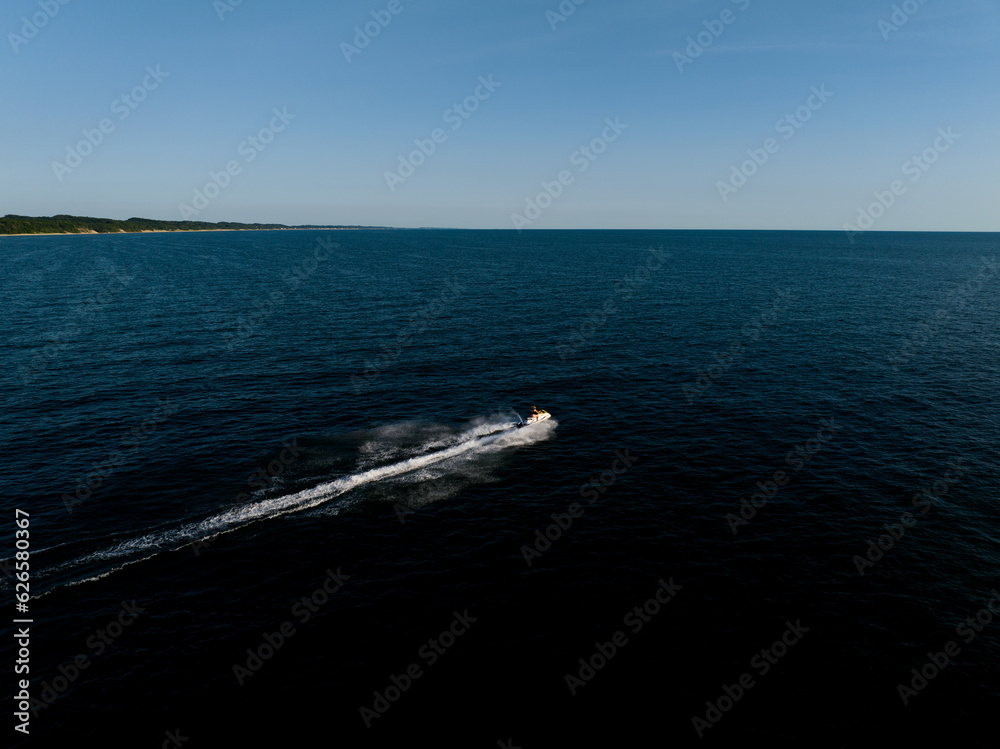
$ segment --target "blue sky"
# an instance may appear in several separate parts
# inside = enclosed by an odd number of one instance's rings
[[[484,228],[840,229],[869,219],[871,230],[1000,231],[1000,4],[995,0],[843,0],[837,3],[749,0],[563,0],[364,0],[279,2],[275,0],[69,1],[6,0],[0,20],[0,174],[0,214],[75,214],[107,217]],[[379,34],[354,46],[357,26]]]

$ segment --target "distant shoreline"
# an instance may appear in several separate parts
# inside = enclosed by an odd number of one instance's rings
[[[247,223],[227,221],[215,222],[182,220],[174,221],[133,217],[124,220],[96,217],[59,214],[52,216],[26,216],[14,214],[8,214],[0,218],[0,236],[46,236],[81,234],[122,234],[209,231],[317,230],[360,230],[385,229],[390,227],[355,225],[288,225],[281,223]]]
[[[49,236],[82,236],[151,233],[187,233],[210,232],[285,231],[358,231],[391,229],[391,227],[286,227],[282,228],[240,229],[227,228],[209,229],[160,229],[133,231],[126,231],[122,230],[107,232],[90,231],[70,232],[40,232],[18,233],[1,233],[0,237]]]

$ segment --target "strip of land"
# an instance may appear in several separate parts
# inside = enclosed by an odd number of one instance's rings
[[[383,229],[388,227],[329,225],[315,225],[293,226],[274,224],[223,222],[216,223],[193,221],[163,221],[135,217],[125,220],[59,215],[48,217],[29,217],[9,214],[0,219],[0,235],[47,235],[193,231],[279,230],[284,229]]]

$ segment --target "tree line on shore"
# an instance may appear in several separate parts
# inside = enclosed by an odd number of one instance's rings
[[[214,223],[199,221],[168,221],[147,219],[134,217],[126,220],[59,215],[48,217],[31,217],[9,214],[0,219],[0,234],[87,233],[109,233],[155,231],[232,230],[254,230],[304,228],[321,228],[312,226],[294,227],[278,224],[222,222]],[[326,228],[366,228],[353,226],[325,227]]]

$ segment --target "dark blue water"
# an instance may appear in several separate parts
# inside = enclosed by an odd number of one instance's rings
[[[272,746],[311,740],[335,746],[495,746],[728,745],[750,739],[782,746],[874,746],[913,740],[953,746],[994,746],[1000,694],[1000,403],[1000,239],[976,234],[868,234],[849,244],[840,232],[481,232],[429,231],[299,231],[2,238],[0,249],[4,538],[4,591],[13,620],[15,507],[29,512],[31,746],[54,746],[76,737],[125,746]],[[553,413],[549,422],[496,434],[534,404]],[[13,733],[15,650],[8,647],[7,732]]]

